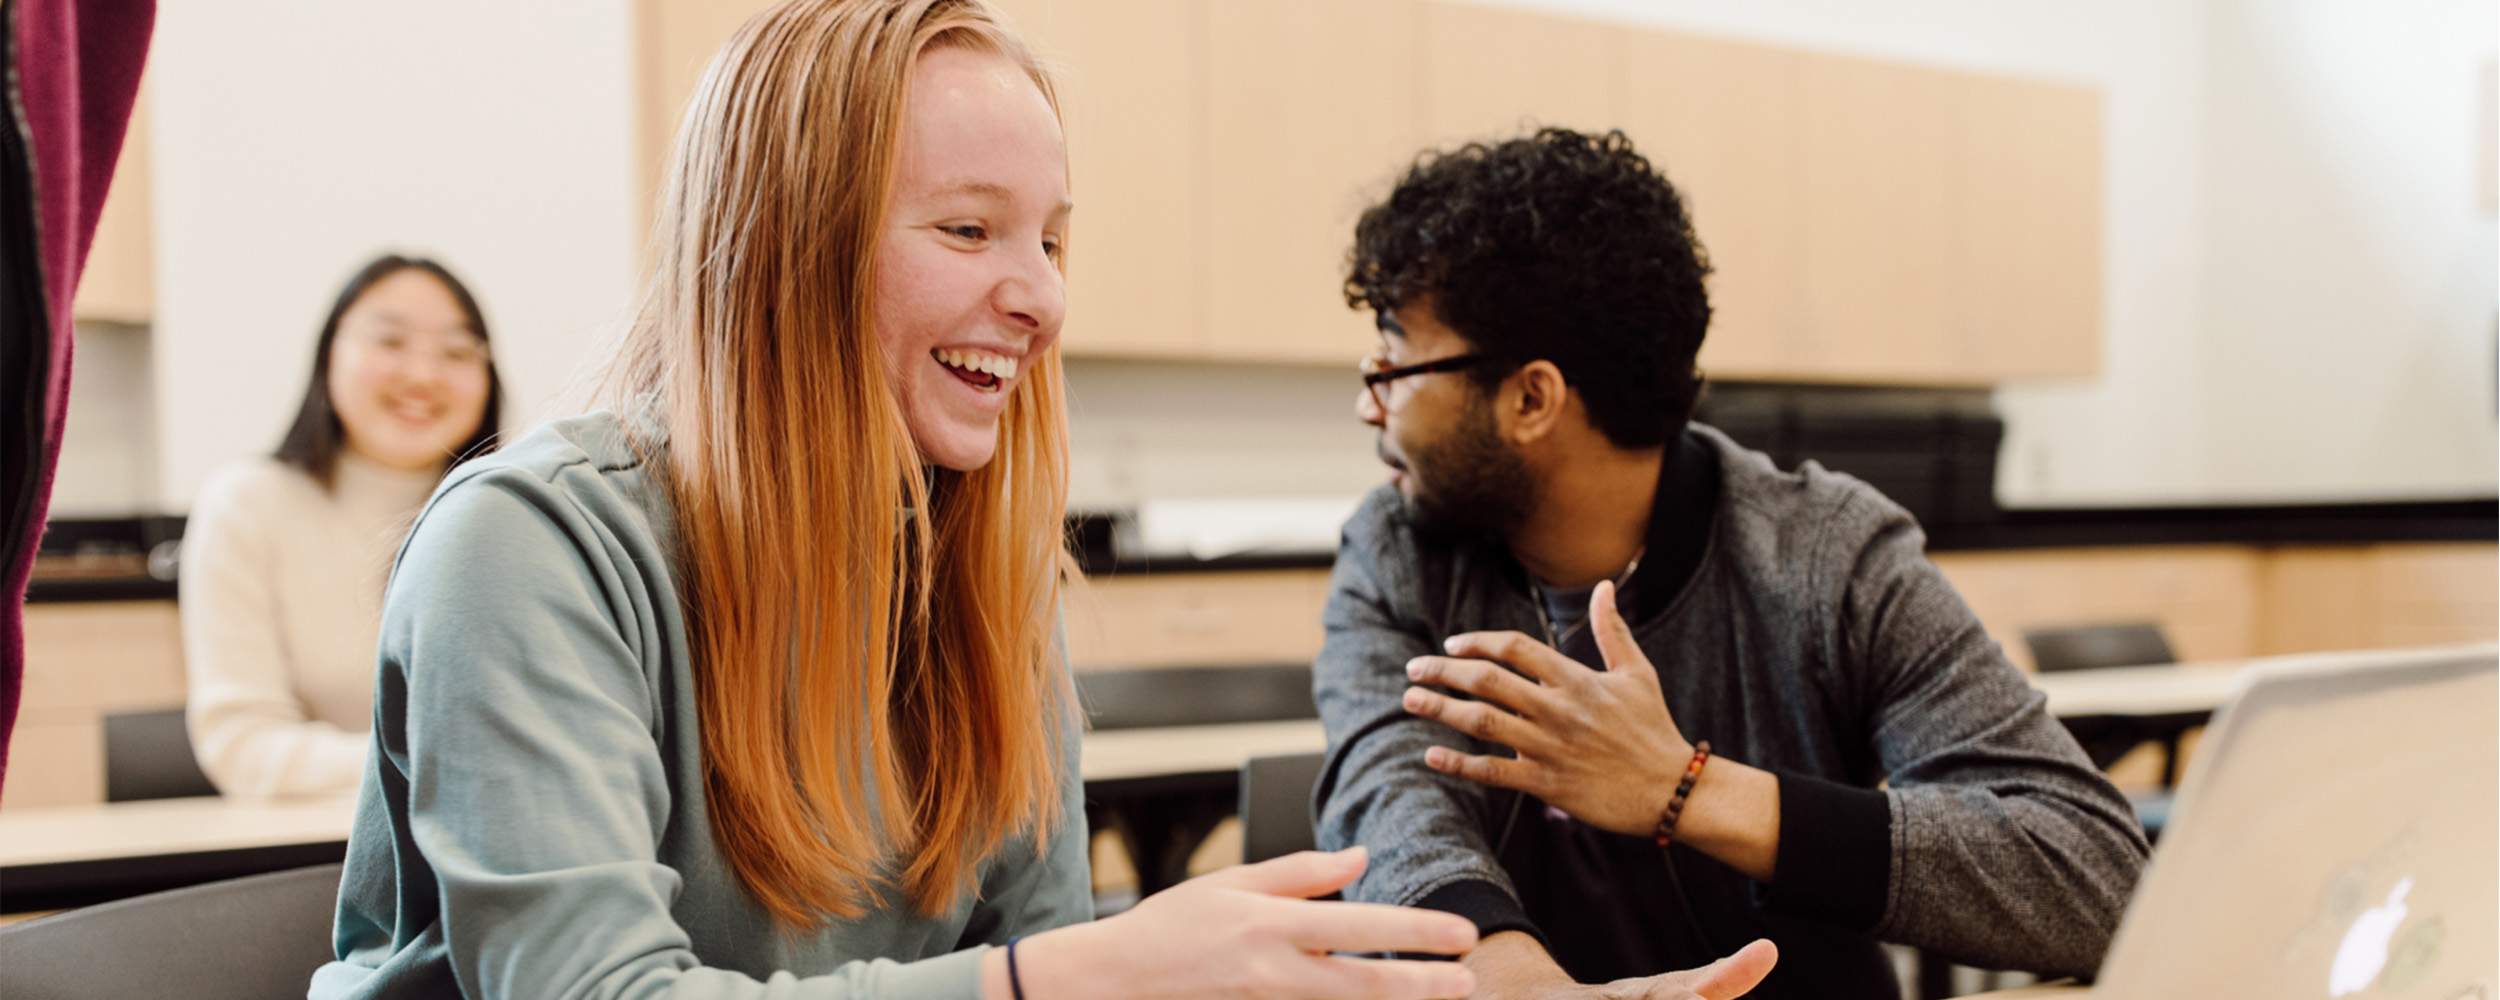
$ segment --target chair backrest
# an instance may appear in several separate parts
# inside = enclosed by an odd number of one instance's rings
[[[1242,825],[1243,862],[1252,863],[1315,847],[1311,797],[1325,759],[1324,754],[1310,753],[1250,758],[1241,769],[1238,810]]]
[[[70,911],[0,928],[0,995],[15,1000],[126,1000],[136,997],[183,997],[189,1000],[249,1000],[304,996],[315,969],[332,959],[332,932],[342,865],[334,863],[171,890]]]
[[[2040,672],[2176,663],[2176,658],[2157,623],[2124,623],[2026,631],[2025,640]]]
[[[212,796],[220,793],[198,765],[191,746],[183,709],[111,715],[104,718],[105,742],[106,800],[110,802],[194,796]]]

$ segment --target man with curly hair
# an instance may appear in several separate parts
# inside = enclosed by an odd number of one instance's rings
[[[1756,971],[1778,951],[1755,997],[1898,997],[1882,940],[1912,944],[1967,964],[2074,976],[2094,973],[2149,850],[2126,801],[2092,765],[1925,555],[1913,517],[1862,482],[1808,462],[1789,472],[1690,418],[1701,384],[1693,363],[1710,318],[1705,261],[1675,188],[1623,137],[1547,129],[1525,138],[1424,156],[1358,223],[1346,292],[1350,305],[1375,310],[1382,340],[1357,405],[1391,474],[1344,529],[1314,682],[1330,745],[1316,800],[1322,846],[1369,845],[1373,863],[1347,897],[1462,913],[1484,934],[1469,961],[1486,996],[1551,996],[1721,960]],[[1617,983],[1632,996],[1688,980]]]

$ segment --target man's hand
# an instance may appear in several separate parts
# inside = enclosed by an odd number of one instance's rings
[[[1595,671],[1517,632],[1460,634],[1447,641],[1447,657],[1419,657],[1407,665],[1412,681],[1402,703],[1409,712],[1517,751],[1517,759],[1465,754],[1439,746],[1426,751],[1426,763],[1437,770],[1488,785],[1524,791],[1592,826],[1621,834],[1652,834],[1694,752],[1665,705],[1660,678],[1616,608],[1611,581],[1593,591],[1589,624],[1608,670]],[[1714,755],[1691,792],[1674,834],[1675,839],[1767,884],[1775,874],[1780,832],[1778,779],[1771,773]],[[1471,702],[1449,697],[1419,685],[1440,684],[1483,699]]]
[[[1427,752],[1427,765],[1480,783],[1524,791],[1595,827],[1623,834],[1652,834],[1694,750],[1679,730],[1663,698],[1660,679],[1615,608],[1613,584],[1606,581],[1592,594],[1590,624],[1608,670],[1598,672],[1518,632],[1464,633],[1447,640],[1448,657],[1419,657],[1406,665],[1410,680],[1462,690],[1482,700],[1469,703],[1417,686],[1405,691],[1403,705],[1412,714],[1442,722],[1467,734],[1516,749],[1517,759],[1465,754],[1437,747]]]
[[[1772,942],[1759,939],[1727,957],[1702,968],[1594,985],[1575,984],[1555,963],[1532,936],[1508,930],[1485,938],[1464,961],[1477,975],[1478,988],[1471,1000],[1729,1000],[1750,991],[1773,969],[1778,951]]]
[[[1777,959],[1777,947],[1768,939],[1758,939],[1731,955],[1702,968],[1668,973],[1653,977],[1624,979],[1601,985],[1583,986],[1546,994],[1549,1000],[1724,1000],[1740,997],[1754,988],[1772,969]]]

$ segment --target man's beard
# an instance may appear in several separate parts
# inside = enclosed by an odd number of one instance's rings
[[[1468,413],[1445,439],[1408,454],[1407,475],[1412,487],[1409,506],[1416,528],[1432,532],[1477,532],[1506,533],[1528,520],[1536,484],[1525,462],[1499,438],[1490,405],[1470,405]]]

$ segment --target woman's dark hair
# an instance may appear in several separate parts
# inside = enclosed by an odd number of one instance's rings
[[[1422,155],[1385,200],[1364,212],[1357,225],[1345,289],[1348,305],[1389,312],[1427,295],[1439,320],[1499,363],[1469,369],[1479,385],[1496,383],[1532,360],[1550,360],[1583,398],[1594,425],[1618,447],[1659,446],[1688,422],[1701,385],[1693,363],[1712,314],[1703,279],[1711,270],[1675,189],[1619,130],[1597,135],[1547,127],[1528,137]]]
[[[423,271],[440,281],[458,304],[472,333],[482,341],[490,341],[487,327],[476,301],[466,287],[441,264],[426,258],[384,255],[363,266],[341,289],[320,331],[308,384],[292,425],[274,453],[277,459],[302,469],[328,490],[334,486],[338,455],[345,446],[346,434],[327,386],[334,346],[341,318],[373,285],[399,272],[412,269]],[[445,468],[494,450],[500,425],[501,384],[490,355],[487,365],[487,395],[480,423]]]

